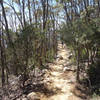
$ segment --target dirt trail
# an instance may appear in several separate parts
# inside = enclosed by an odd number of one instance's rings
[[[71,66],[68,58],[70,54],[70,50],[66,47],[62,48],[62,46],[59,42],[58,47],[58,58],[53,62],[55,63],[49,64],[49,66],[51,70],[49,71],[48,72],[45,77],[45,80],[44,81],[47,86],[48,86],[49,90],[52,90],[51,94],[48,95],[41,98],[43,99],[40,100],[85,100],[83,99],[78,98],[80,97],[75,96],[75,93],[74,95],[73,90],[75,86],[76,82],[75,78],[75,74],[74,71],[70,71],[66,70],[68,68],[69,69],[71,68],[72,70],[72,64]]]

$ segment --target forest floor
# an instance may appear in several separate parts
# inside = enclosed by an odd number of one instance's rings
[[[59,43],[58,46],[58,53],[57,58],[54,62],[49,64],[49,67],[50,69],[45,75],[44,81],[47,86],[49,90],[52,90],[52,92],[47,94],[47,95],[42,96],[41,100],[88,100],[86,94],[86,89],[80,85],[76,82],[76,78],[74,77],[76,77],[74,69],[75,69],[75,65],[71,63],[70,59],[69,58],[71,54],[70,50],[64,45],[64,46],[63,48],[61,43]]]
[[[58,43],[58,48],[57,57],[52,63],[48,63],[48,68],[45,73],[44,76],[32,77],[31,83],[27,84],[25,87],[21,88],[19,87],[20,83],[18,82],[18,78],[14,76],[10,76],[9,83],[10,83],[9,86],[7,86],[6,90],[0,91],[0,100],[89,100],[87,96],[87,93],[86,88],[76,82],[76,76],[75,67],[76,67],[69,58],[70,58],[71,52],[64,44],[63,48],[61,43]]]

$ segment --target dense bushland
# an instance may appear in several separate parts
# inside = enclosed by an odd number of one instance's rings
[[[25,82],[29,77],[29,75],[34,69],[34,75],[35,73],[35,69],[37,69],[41,72],[42,69],[46,68],[46,63],[53,61],[54,58],[56,58],[57,52],[57,42],[59,39],[59,35],[61,39],[70,48],[73,54],[73,58],[76,65],[77,65],[76,70],[76,80],[81,83],[84,79],[91,91],[91,93],[96,92],[94,93],[99,93],[100,89],[100,73],[99,75],[100,70],[99,66],[100,66],[100,15],[100,0],[0,0],[0,75],[2,86],[3,87],[7,84],[9,83],[9,79],[10,75],[14,75],[18,76],[21,75],[24,77],[23,80],[23,86]]]

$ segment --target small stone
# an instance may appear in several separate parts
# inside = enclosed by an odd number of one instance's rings
[[[63,57],[61,56],[58,58],[61,60],[63,60]]]
[[[65,66],[63,70],[64,72],[67,71],[72,70],[70,68],[66,67]]]
[[[32,92],[27,95],[28,100],[40,100],[39,96],[34,92]]]
[[[22,95],[23,98],[26,98],[26,95]]]
[[[22,98],[22,100],[29,100],[26,98]]]
[[[13,98],[14,96],[14,94],[10,94],[10,96],[8,97]]]

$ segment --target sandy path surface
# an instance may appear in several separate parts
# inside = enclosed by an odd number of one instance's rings
[[[68,58],[70,54],[70,50],[65,46],[63,49],[61,44],[58,44],[58,57],[54,62],[54,63],[49,64],[50,70],[51,71],[48,71],[45,77],[44,83],[46,84],[50,91],[51,89],[52,91],[52,93],[46,96],[42,97],[42,99],[40,100],[85,100],[83,99],[78,98],[80,97],[75,96],[74,92],[73,94],[73,90],[74,88],[76,83],[75,76],[75,72],[73,71],[68,71],[68,69],[72,69],[72,66],[74,65],[70,65],[69,59]]]

